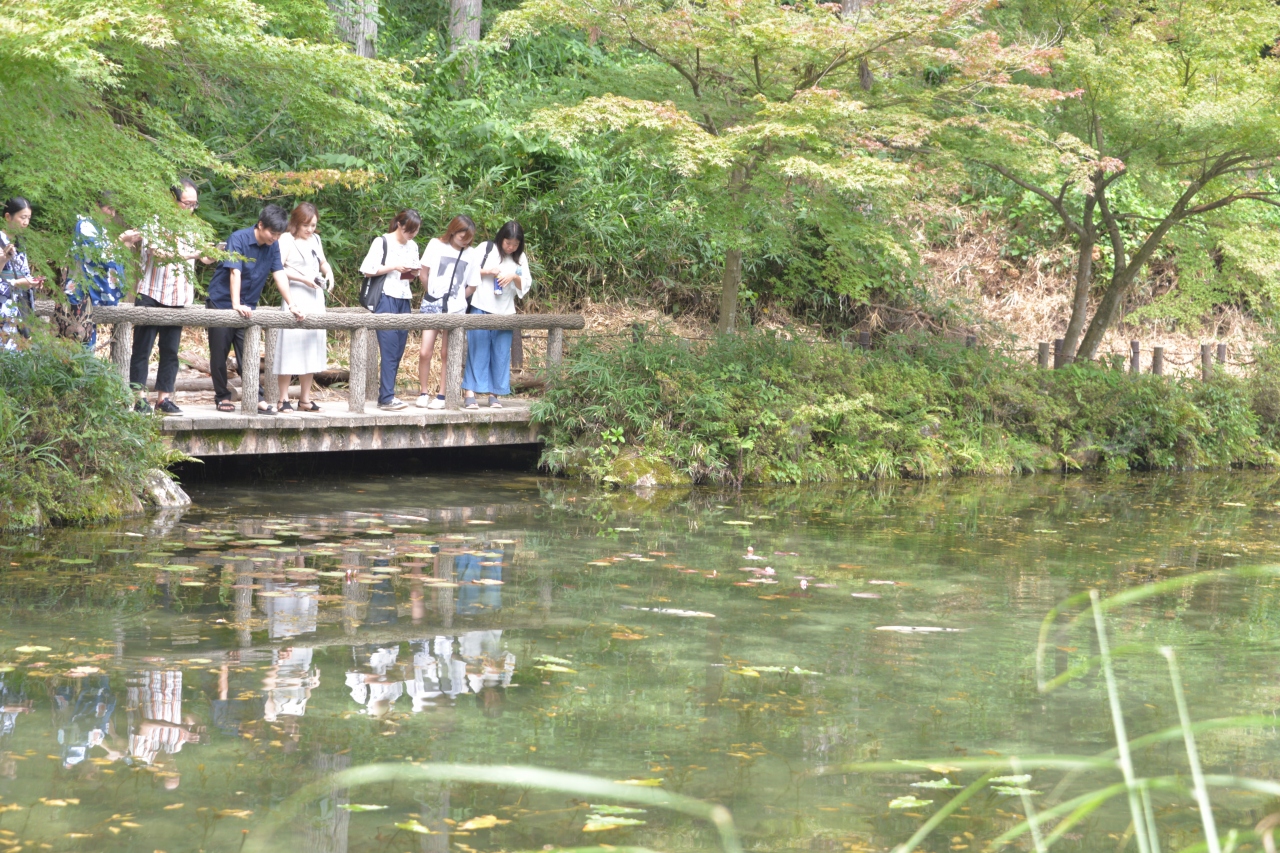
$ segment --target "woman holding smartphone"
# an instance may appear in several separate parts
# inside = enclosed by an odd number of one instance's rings
[[[296,206],[290,217],[288,231],[278,240],[284,271],[289,281],[287,292],[281,287],[283,306],[298,307],[305,316],[325,312],[325,293],[333,287],[332,269],[326,258],[317,230],[318,214],[316,207],[307,201]],[[327,343],[325,330],[297,330],[281,329],[279,335],[274,368],[278,376],[279,401],[277,411],[293,411],[287,395],[291,377],[298,374],[300,385],[299,412],[319,412],[319,408],[310,398],[314,374],[327,368]]]
[[[34,290],[45,283],[45,277],[32,275],[27,257],[17,242],[18,234],[29,226],[32,213],[31,204],[24,198],[16,197],[8,200],[3,207],[3,224],[0,228],[0,309],[0,347],[9,350],[17,349],[17,338],[28,336],[22,325],[23,318],[34,313]]]
[[[393,220],[388,232],[374,240],[359,271],[368,278],[386,275],[382,295],[374,314],[405,314],[411,312],[411,282],[418,276],[419,264],[418,250],[414,239],[421,226],[421,218],[417,210],[407,209],[399,212]],[[393,411],[405,409],[408,405],[395,396],[395,383],[399,366],[408,338],[408,330],[378,330],[377,335],[381,360],[379,396],[378,408]]]
[[[443,235],[430,241],[423,252],[420,275],[426,290],[420,310],[423,314],[466,313],[468,293],[479,284],[479,269],[471,247],[476,231],[475,223],[468,216],[460,215],[451,220]],[[423,408],[443,409],[445,405],[447,334],[441,336],[440,361],[442,369],[438,395],[432,398],[428,386],[430,366],[437,334],[436,330],[423,330],[419,361],[420,393],[415,405]]]
[[[514,219],[503,225],[491,241],[478,248],[480,282],[471,299],[470,313],[508,315],[516,313],[515,299],[526,296],[532,285],[523,229]],[[510,395],[510,363],[513,330],[469,330],[467,334],[468,348],[464,374],[465,408],[478,408],[476,394],[488,394],[490,408],[501,408],[500,396]]]

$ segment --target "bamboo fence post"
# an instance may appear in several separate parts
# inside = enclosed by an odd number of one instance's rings
[[[268,328],[264,330],[264,354],[262,373],[262,380],[264,389],[268,396],[268,401],[274,405],[279,401],[274,398],[278,393],[278,385],[274,371],[276,360],[276,353],[279,340],[280,329]]]
[[[1217,344],[1216,361],[1220,364],[1225,364],[1227,359],[1227,353],[1228,351],[1227,344],[1223,343]]]
[[[1162,376],[1164,363],[1164,347],[1160,346],[1153,347],[1151,372],[1153,375]]]
[[[1038,345],[1038,366],[1043,369],[1049,368],[1051,355],[1051,346],[1049,342],[1040,342]]]
[[[871,336],[869,331],[860,331],[858,337],[858,344],[861,349],[868,350],[871,348]]]
[[[242,410],[243,414],[257,414],[259,385],[259,364],[261,348],[261,327],[254,325],[250,325],[244,329],[244,339],[242,349],[243,363],[238,365],[241,374]]]
[[[1062,355],[1063,339],[1053,339],[1053,365],[1054,369],[1058,369],[1063,366]]]
[[[366,338],[370,335],[369,330],[361,328],[351,330],[349,365],[348,391],[349,395],[348,408],[352,413],[361,413],[365,412],[367,375],[366,362],[368,352]]]
[[[1212,361],[1211,346],[1208,344],[1201,344],[1201,351],[1202,381],[1207,382],[1212,379]]]
[[[130,365],[132,346],[133,324],[128,322],[120,322],[113,325],[111,340],[111,360],[125,382],[128,383],[130,378]],[[145,379],[143,392],[145,393]]]
[[[524,366],[523,339],[523,331],[518,329],[513,331],[511,355],[511,367],[515,370],[522,370]]]
[[[366,370],[365,393],[365,400],[376,404],[379,400],[380,388],[380,351],[378,338],[376,332],[372,330],[367,330],[365,338],[366,344],[366,355],[365,362]]]

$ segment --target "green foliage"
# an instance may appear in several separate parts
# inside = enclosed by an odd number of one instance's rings
[[[1082,366],[1047,372],[989,351],[911,339],[895,340],[882,350],[851,352],[834,345],[784,339],[771,334],[748,334],[738,339],[722,337],[695,349],[679,339],[663,336],[612,347],[588,341],[570,352],[561,375],[534,409],[549,439],[542,462],[552,470],[604,482],[629,483],[667,469],[694,483],[799,482],[854,478],[935,477],[961,473],[998,474],[1085,468],[1117,470],[1275,464],[1280,462],[1268,407],[1280,406],[1276,381],[1263,371],[1246,380],[1182,381]]]
[[[152,418],[132,412],[133,397],[111,364],[98,360],[83,347],[39,333],[20,351],[0,350],[0,458],[0,527],[29,526],[48,520],[79,522],[120,516],[137,509],[148,471],[166,466],[173,460],[161,441]]]

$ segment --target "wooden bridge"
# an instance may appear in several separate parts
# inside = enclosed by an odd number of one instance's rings
[[[579,315],[495,315],[423,314],[375,315],[362,308],[332,308],[297,321],[289,311],[260,306],[249,319],[232,310],[151,308],[124,305],[92,309],[94,323],[112,325],[110,358],[128,381],[133,325],[245,328],[244,364],[257,365],[265,349],[266,372],[260,380],[273,388],[277,377],[271,372],[279,329],[345,330],[350,332],[350,374],[347,412],[331,406],[321,413],[263,416],[257,413],[259,370],[242,369],[240,412],[220,413],[212,406],[184,404],[182,416],[164,417],[160,430],[173,447],[196,457],[208,456],[507,445],[538,442],[538,428],[532,423],[528,401],[508,400],[501,409],[463,410],[461,385],[468,329],[548,330],[545,370],[556,371],[562,360],[565,329],[583,329],[585,320]],[[445,410],[408,409],[393,413],[371,407],[378,394],[379,356],[376,330],[433,330],[448,333]],[[43,303],[37,313],[51,312],[52,303]]]

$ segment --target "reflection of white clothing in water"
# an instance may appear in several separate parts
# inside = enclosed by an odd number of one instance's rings
[[[382,680],[386,675],[388,668],[395,665],[399,650],[398,646],[389,648],[380,648],[371,653],[369,666],[374,678],[369,678],[370,674],[358,671],[347,671],[345,683],[350,689],[352,699],[366,708],[367,712],[373,715],[378,715],[391,711],[395,701],[404,693],[404,684],[399,681]]]
[[[128,710],[139,712],[142,719],[138,725],[130,727],[128,750],[134,760],[151,765],[159,753],[172,754],[180,751],[187,739],[187,733],[182,724],[182,671],[143,671],[128,680],[127,694]]]
[[[266,581],[264,591],[285,592],[283,596],[259,597],[259,603],[268,620],[270,639],[288,638],[316,631],[317,625],[319,588],[315,586],[301,586],[297,584]]]
[[[313,649],[305,647],[296,647],[291,649],[273,651],[274,673],[265,680],[266,703],[264,710],[264,718],[271,722],[281,715],[301,717],[305,714],[307,702],[313,689],[320,685],[319,670],[312,670]]]
[[[436,699],[445,695],[451,700],[464,693],[479,693],[483,687],[496,685],[509,686],[515,667],[515,655],[501,649],[501,630],[468,632],[457,638],[458,654],[453,653],[454,637],[438,636],[431,641],[414,641],[413,679],[405,683],[406,690],[413,699],[415,712],[434,705]]]

